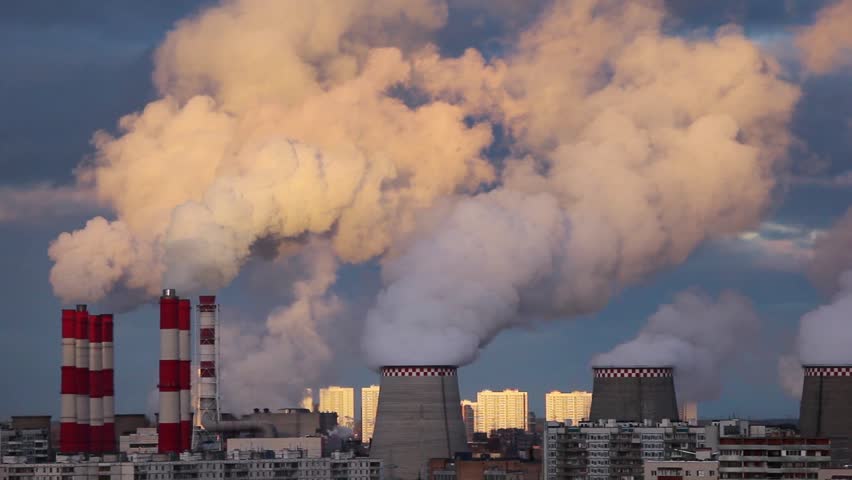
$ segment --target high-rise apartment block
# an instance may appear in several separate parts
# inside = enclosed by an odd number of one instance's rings
[[[696,423],[698,419],[698,406],[696,402],[684,402],[679,405],[679,419],[684,422],[691,423]]]
[[[354,428],[355,421],[354,408],[354,388],[350,387],[331,386],[320,389],[319,412],[332,412],[337,413],[339,424],[348,428]]]
[[[361,408],[362,442],[368,442],[372,438],[375,426],[375,422],[380,392],[380,387],[377,385],[361,388]]]
[[[476,430],[476,423],[475,425],[477,403],[470,400],[461,400],[461,407],[462,419],[464,423],[467,441],[471,442],[473,438],[473,434]]]
[[[567,393],[557,391],[553,391],[546,394],[545,398],[546,404],[546,421],[564,422],[570,420],[572,425],[576,425],[581,421],[588,419],[592,401],[592,393],[583,391],[574,391]]]
[[[528,410],[528,393],[513,389],[507,389],[499,392],[488,390],[481,391],[477,393],[476,422],[476,431],[489,433],[493,430],[512,428],[527,430]]]

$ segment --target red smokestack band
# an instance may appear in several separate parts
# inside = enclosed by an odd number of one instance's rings
[[[89,315],[84,306],[78,306],[76,313],[75,338],[75,353],[77,385],[76,405],[77,431],[75,452],[89,452],[90,425],[89,384],[89,344],[88,335]]]
[[[116,452],[115,443],[114,408],[114,361],[113,354],[114,350],[113,341],[113,314],[101,314],[102,342],[102,360],[101,379],[103,390],[103,415],[102,444],[101,451],[106,452]]]
[[[88,335],[90,348],[89,382],[90,426],[89,453],[100,453],[103,446],[103,389],[101,372],[102,364],[102,318],[98,315],[89,315],[89,331]]]
[[[180,428],[179,335],[178,330],[179,302],[174,290],[166,289],[160,300],[160,338],[159,391],[160,396],[158,430],[159,438],[158,449],[159,453],[172,453],[180,451]]]
[[[74,453],[77,448],[77,424],[76,411],[77,375],[75,355],[76,343],[76,311],[71,309],[62,309],[62,352],[61,375],[61,408],[60,441],[59,449],[63,453]]]
[[[189,299],[180,299],[178,311],[179,345],[179,369],[180,405],[180,451],[187,451],[191,450],[191,436],[192,432],[191,415],[191,358],[190,354],[191,342],[190,336],[191,326],[191,303]]]

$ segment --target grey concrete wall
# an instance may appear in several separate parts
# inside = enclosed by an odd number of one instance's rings
[[[810,437],[827,437],[832,439],[832,462],[837,465],[847,463],[852,460],[850,451],[849,440],[852,436],[852,377],[832,376],[805,376],[800,407],[800,429],[803,436]]]
[[[372,440],[370,457],[384,459],[385,477],[407,480],[417,479],[422,470],[425,476],[425,466],[430,458],[452,458],[456,452],[468,452],[464,426],[461,416],[458,376],[430,376],[426,377],[404,376],[382,376],[374,435]]]
[[[678,420],[677,401],[672,377],[629,377],[615,378],[603,377],[594,379],[592,402],[590,416],[592,421],[613,419],[623,421],[641,421],[647,419],[658,421],[663,419]]]

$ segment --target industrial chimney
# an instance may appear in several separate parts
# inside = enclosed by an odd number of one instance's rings
[[[60,441],[59,450],[63,453],[72,453],[78,451],[76,403],[77,397],[76,338],[76,311],[71,309],[63,309],[62,314],[62,353],[61,376],[61,410]]]
[[[102,366],[102,318],[98,315],[90,315],[88,328],[89,350],[89,402],[90,416],[89,453],[101,453],[103,446],[103,389],[101,372]]]
[[[180,299],[178,309],[179,349],[179,365],[180,429],[180,451],[189,451],[191,447],[192,429],[191,417],[192,413],[191,404],[191,356],[190,352],[191,346],[191,303],[189,299]]]
[[[639,422],[647,419],[656,422],[666,419],[678,420],[678,411],[673,379],[673,367],[633,367],[593,367],[594,378],[592,402],[590,416],[591,421],[610,420]]]
[[[102,339],[101,337],[102,352],[101,379],[103,391],[103,415],[102,446],[101,450],[104,452],[113,452],[117,451],[115,443],[116,442],[114,412],[114,370],[113,325],[113,314],[103,314],[101,317]]]
[[[370,456],[382,459],[386,465],[391,465],[388,476],[405,480],[425,478],[425,466],[430,458],[454,458],[456,452],[468,452],[464,424],[461,417],[457,367],[451,366],[388,366],[381,369],[380,392]]]
[[[850,439],[852,439],[852,366],[808,365],[804,367],[804,379],[800,409],[800,430],[804,437],[826,437],[831,439],[832,462],[837,465],[850,463]]]
[[[76,387],[76,423],[76,452],[89,452],[90,427],[89,384],[89,333],[88,329],[89,317],[86,305],[77,305],[75,316],[75,357],[77,382]]]
[[[180,420],[179,353],[178,310],[179,301],[174,289],[164,289],[160,301],[160,351],[159,374],[159,392],[158,453],[175,453],[180,451]]]

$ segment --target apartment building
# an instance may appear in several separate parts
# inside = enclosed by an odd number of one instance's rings
[[[476,431],[487,433],[499,429],[509,429],[513,428],[527,430],[528,412],[528,393],[514,389],[507,389],[502,391],[496,391],[486,390],[478,392],[477,397],[475,416]]]

